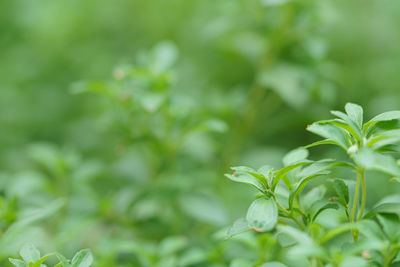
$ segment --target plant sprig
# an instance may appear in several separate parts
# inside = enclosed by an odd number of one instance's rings
[[[400,235],[396,231],[400,226],[399,212],[400,208],[400,197],[385,199],[366,213],[367,188],[366,183],[366,170],[383,172],[394,177],[392,181],[397,181],[400,176],[400,164],[395,157],[400,150],[400,111],[392,111],[381,114],[364,123],[363,108],[358,105],[349,102],[345,107],[345,112],[337,111],[330,112],[338,118],[320,121],[308,126],[307,130],[324,138],[324,139],[289,152],[283,159],[283,168],[276,170],[270,166],[264,166],[257,170],[247,167],[233,167],[234,173],[225,175],[231,180],[251,185],[259,191],[260,195],[250,206],[246,218],[240,220],[232,226],[228,232],[229,237],[250,229],[260,232],[270,232],[279,235],[283,234],[292,239],[291,246],[286,246],[281,242],[281,246],[288,249],[291,254],[302,251],[302,255],[308,259],[312,265],[322,266],[323,262],[336,266],[348,266],[346,262],[373,263],[378,266],[388,266],[395,261],[400,249]],[[325,144],[336,145],[345,151],[350,161],[337,161],[333,159],[325,159],[314,161],[308,159],[308,148]],[[330,227],[317,219],[327,209],[335,209],[339,212],[343,211],[347,219],[341,223]],[[349,169],[355,176],[354,191],[350,181],[332,177],[332,173],[337,167]],[[342,241],[349,249],[345,250],[329,245],[331,241],[338,238],[345,240],[348,233],[352,234],[353,242]],[[312,188],[306,193],[302,193],[308,184],[317,177],[324,177],[327,182],[320,186]],[[325,194],[328,184],[337,195],[326,199]],[[370,255],[369,251],[375,251],[374,257]],[[305,250],[304,246],[311,247]]]

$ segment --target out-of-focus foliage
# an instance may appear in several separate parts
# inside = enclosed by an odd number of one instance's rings
[[[246,233],[224,242],[226,228],[230,222],[244,213],[255,192],[246,193],[241,185],[232,185],[222,177],[229,167],[238,163],[257,167],[268,164],[277,169],[282,167],[280,159],[289,149],[315,140],[303,131],[304,124],[323,118],[333,108],[339,109],[347,100],[364,105],[366,116],[400,108],[399,74],[400,51],[398,30],[400,3],[386,0],[362,2],[325,0],[321,1],[273,0],[147,0],[90,0],[86,1],[70,0],[3,0],[0,9],[0,232],[0,264],[6,265],[10,256],[16,257],[24,242],[33,243],[44,252],[58,251],[70,258],[81,248],[91,248],[97,266],[241,266],[273,260],[264,252],[273,249],[277,241],[274,236]],[[367,206],[372,206],[381,196],[398,190],[399,186],[374,180],[368,185],[377,192],[368,195]],[[340,150],[331,149],[324,153],[331,157],[343,158]]]

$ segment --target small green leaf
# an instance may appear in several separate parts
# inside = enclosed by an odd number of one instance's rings
[[[383,229],[386,235],[393,243],[397,242],[400,235],[399,229],[400,227],[400,223],[399,216],[396,214],[379,214],[378,213],[377,218]]]
[[[261,198],[254,200],[249,208],[247,214],[246,219],[250,228],[258,232],[264,232],[273,229],[277,222],[278,214],[276,203],[272,199]]]
[[[393,195],[387,197],[383,199],[374,206],[364,217],[365,218],[370,218],[374,216],[379,213],[394,213],[399,214],[400,212],[400,196],[398,195]]]
[[[326,188],[324,185],[320,185],[315,187],[314,187],[305,194],[301,199],[301,203],[303,207],[307,210],[311,208],[314,203],[322,199],[323,199],[324,196],[326,192]]]
[[[278,228],[280,234],[283,233],[291,238],[301,245],[304,246],[312,246],[313,244],[311,237],[304,232],[301,231],[297,229],[287,225],[279,225]]]
[[[235,173],[233,174],[225,174],[226,177],[233,181],[247,184],[252,186],[259,190],[259,191],[264,192],[266,189],[264,185],[255,177],[247,173]]]
[[[260,266],[261,267],[286,267],[288,266],[279,262],[267,262],[269,263],[265,263]]]
[[[53,253],[49,254],[48,254],[44,256],[43,256],[37,261],[31,266],[33,267],[41,267],[43,262],[47,260],[47,259],[53,255],[55,254]]]
[[[305,177],[300,180],[295,186],[293,190],[291,191],[288,202],[289,202],[289,209],[292,209],[294,200],[296,196],[297,195],[301,193],[301,192],[308,183],[309,182],[313,179],[319,177],[317,176],[329,174],[329,172],[320,172],[320,173],[310,176]]]
[[[285,166],[291,165],[297,162],[307,159],[307,158],[309,154],[308,150],[302,147],[295,149],[286,154],[283,159],[283,162]]]
[[[307,130],[313,133],[321,136],[325,138],[346,150],[347,150],[350,145],[349,138],[348,134],[343,130],[342,129],[330,124],[321,124],[315,123],[306,128],[308,129]]]
[[[364,148],[353,155],[355,161],[362,167],[368,170],[373,170],[380,171],[400,178],[400,166],[397,164],[395,159],[389,156],[383,155],[370,149]]]
[[[227,232],[226,239],[228,239],[236,235],[247,231],[250,230],[248,224],[247,220],[244,218],[239,218],[241,219],[236,220],[228,230]]]
[[[396,144],[400,142],[400,129],[395,129],[397,130],[392,130],[381,132],[374,134],[369,138],[368,142],[368,146],[375,150],[390,145]]]
[[[71,266],[70,261],[61,254],[59,253],[57,253],[55,254],[59,261],[60,261],[60,265],[64,267],[69,267]]]
[[[344,115],[345,120],[337,119],[320,121],[317,123],[323,125],[330,124],[346,131],[360,141],[362,140],[362,133],[359,127],[352,121],[348,118],[346,114],[339,112]],[[332,113],[336,114],[333,110]],[[339,113],[337,110],[336,112]]]
[[[363,108],[360,106],[356,104],[351,103],[347,103],[345,106],[345,109],[347,114],[350,119],[351,120],[356,123],[360,130],[362,129],[363,121]]]
[[[93,258],[92,254],[89,249],[85,249],[80,251],[73,257],[72,262],[72,267],[87,267],[91,266],[93,262]]]
[[[358,223],[345,223],[347,224],[342,224],[339,226],[330,230],[324,234],[320,240],[321,245],[322,244],[325,243],[334,238],[344,233],[348,232],[352,230],[358,229]]]
[[[23,261],[19,259],[17,259],[9,258],[9,260],[14,266],[19,267],[28,267],[28,265]]]
[[[267,181],[266,176],[265,176],[257,171],[249,167],[243,166],[239,166],[235,167],[230,168],[235,171],[236,174],[245,173],[246,173],[258,179],[260,183],[261,183],[265,186],[267,186]]]
[[[349,202],[349,192],[348,187],[344,181],[340,179],[333,179],[333,186],[335,190],[338,195],[338,197],[344,200],[347,205]]]
[[[287,166],[279,170],[274,173],[275,175],[273,182],[273,190],[275,187],[282,178],[285,175],[289,172],[299,167],[306,165],[312,164],[313,162],[314,161],[307,160],[303,160]]]
[[[169,236],[161,241],[158,248],[158,254],[162,257],[164,257],[172,254],[183,249],[187,246],[188,241],[186,237],[182,236]]]
[[[40,253],[39,251],[33,244],[29,243],[23,246],[20,251],[20,255],[26,263],[30,263],[31,262],[33,263],[39,260],[40,260]]]
[[[369,266],[367,260],[366,260],[361,257],[358,257],[352,256],[347,258],[342,262],[340,263],[339,267],[356,267],[354,266],[361,267],[365,267]]]
[[[384,240],[386,239],[380,227],[375,221],[371,220],[362,220],[359,224],[358,231],[367,238],[369,239]]]
[[[321,145],[327,145],[325,144],[333,145],[337,145],[337,143],[333,141],[326,139],[327,140],[323,140],[312,143],[308,145],[304,146],[304,148],[309,148]]]
[[[363,128],[364,133],[367,133],[370,128],[375,124],[378,122],[383,121],[388,121],[398,119],[400,119],[400,111],[389,111],[376,116],[366,123]]]
[[[311,210],[311,221],[315,221],[315,220],[321,212],[322,212],[327,209],[338,209],[338,204],[336,203],[334,203],[328,200],[319,200],[312,205]]]

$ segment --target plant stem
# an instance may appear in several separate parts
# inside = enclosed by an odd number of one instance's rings
[[[279,209],[283,212],[297,224],[302,231],[306,230],[305,229],[304,227],[296,217],[295,217],[278,202],[274,196],[274,198],[275,202]]]
[[[357,175],[356,182],[355,192],[353,200],[353,204],[352,211],[350,219],[352,223],[356,221],[356,213],[358,201],[360,186],[361,180],[361,176],[359,171],[357,171]],[[356,240],[357,242],[358,236],[357,231],[353,229],[352,234],[355,242]]]
[[[362,168],[360,171],[361,175],[362,192],[361,207],[359,216],[358,220],[360,220],[362,219],[366,204],[366,193],[367,195],[366,189],[365,172]]]
[[[355,189],[355,194],[354,194],[352,210],[351,217],[351,221],[354,222],[356,217],[356,213],[358,201],[359,192],[360,188],[360,183],[361,177],[360,179],[360,174],[361,173],[357,172],[356,184]]]

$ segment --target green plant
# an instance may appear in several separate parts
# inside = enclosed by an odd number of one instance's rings
[[[291,151],[283,159],[284,168],[276,170],[267,165],[257,170],[247,167],[233,167],[234,173],[225,175],[233,181],[248,184],[257,189],[259,193],[249,208],[246,217],[236,221],[228,231],[228,238],[251,229],[276,238],[275,248],[280,251],[274,259],[290,266],[394,266],[391,264],[399,263],[400,239],[399,229],[400,195],[388,196],[370,209],[366,208],[367,193],[366,170],[382,172],[394,177],[400,177],[400,164],[396,158],[399,154],[400,131],[399,127],[400,111],[385,112],[364,123],[363,118],[363,110],[359,105],[348,103],[345,107],[346,112],[332,111],[337,119],[319,121],[307,127],[309,131],[326,139]],[[309,155],[307,148],[330,143],[343,149],[351,161],[340,161],[333,159],[324,159],[316,161],[307,159]],[[338,179],[335,175],[344,175],[348,177],[351,173],[356,177],[355,182],[349,179]],[[319,185],[311,183],[318,177],[324,178],[324,182]],[[398,178],[392,178],[391,181],[399,181]]]
[[[48,254],[41,256],[39,251],[36,247],[31,244],[25,244],[21,249],[19,254],[23,260],[10,258],[9,260],[14,266],[21,267],[44,267],[48,266],[43,263],[53,255],[54,255],[59,259],[59,263],[53,266],[57,267],[90,267],[93,262],[93,257],[91,252],[87,249],[82,250],[76,253],[72,260],[69,260],[61,254],[56,252]]]

